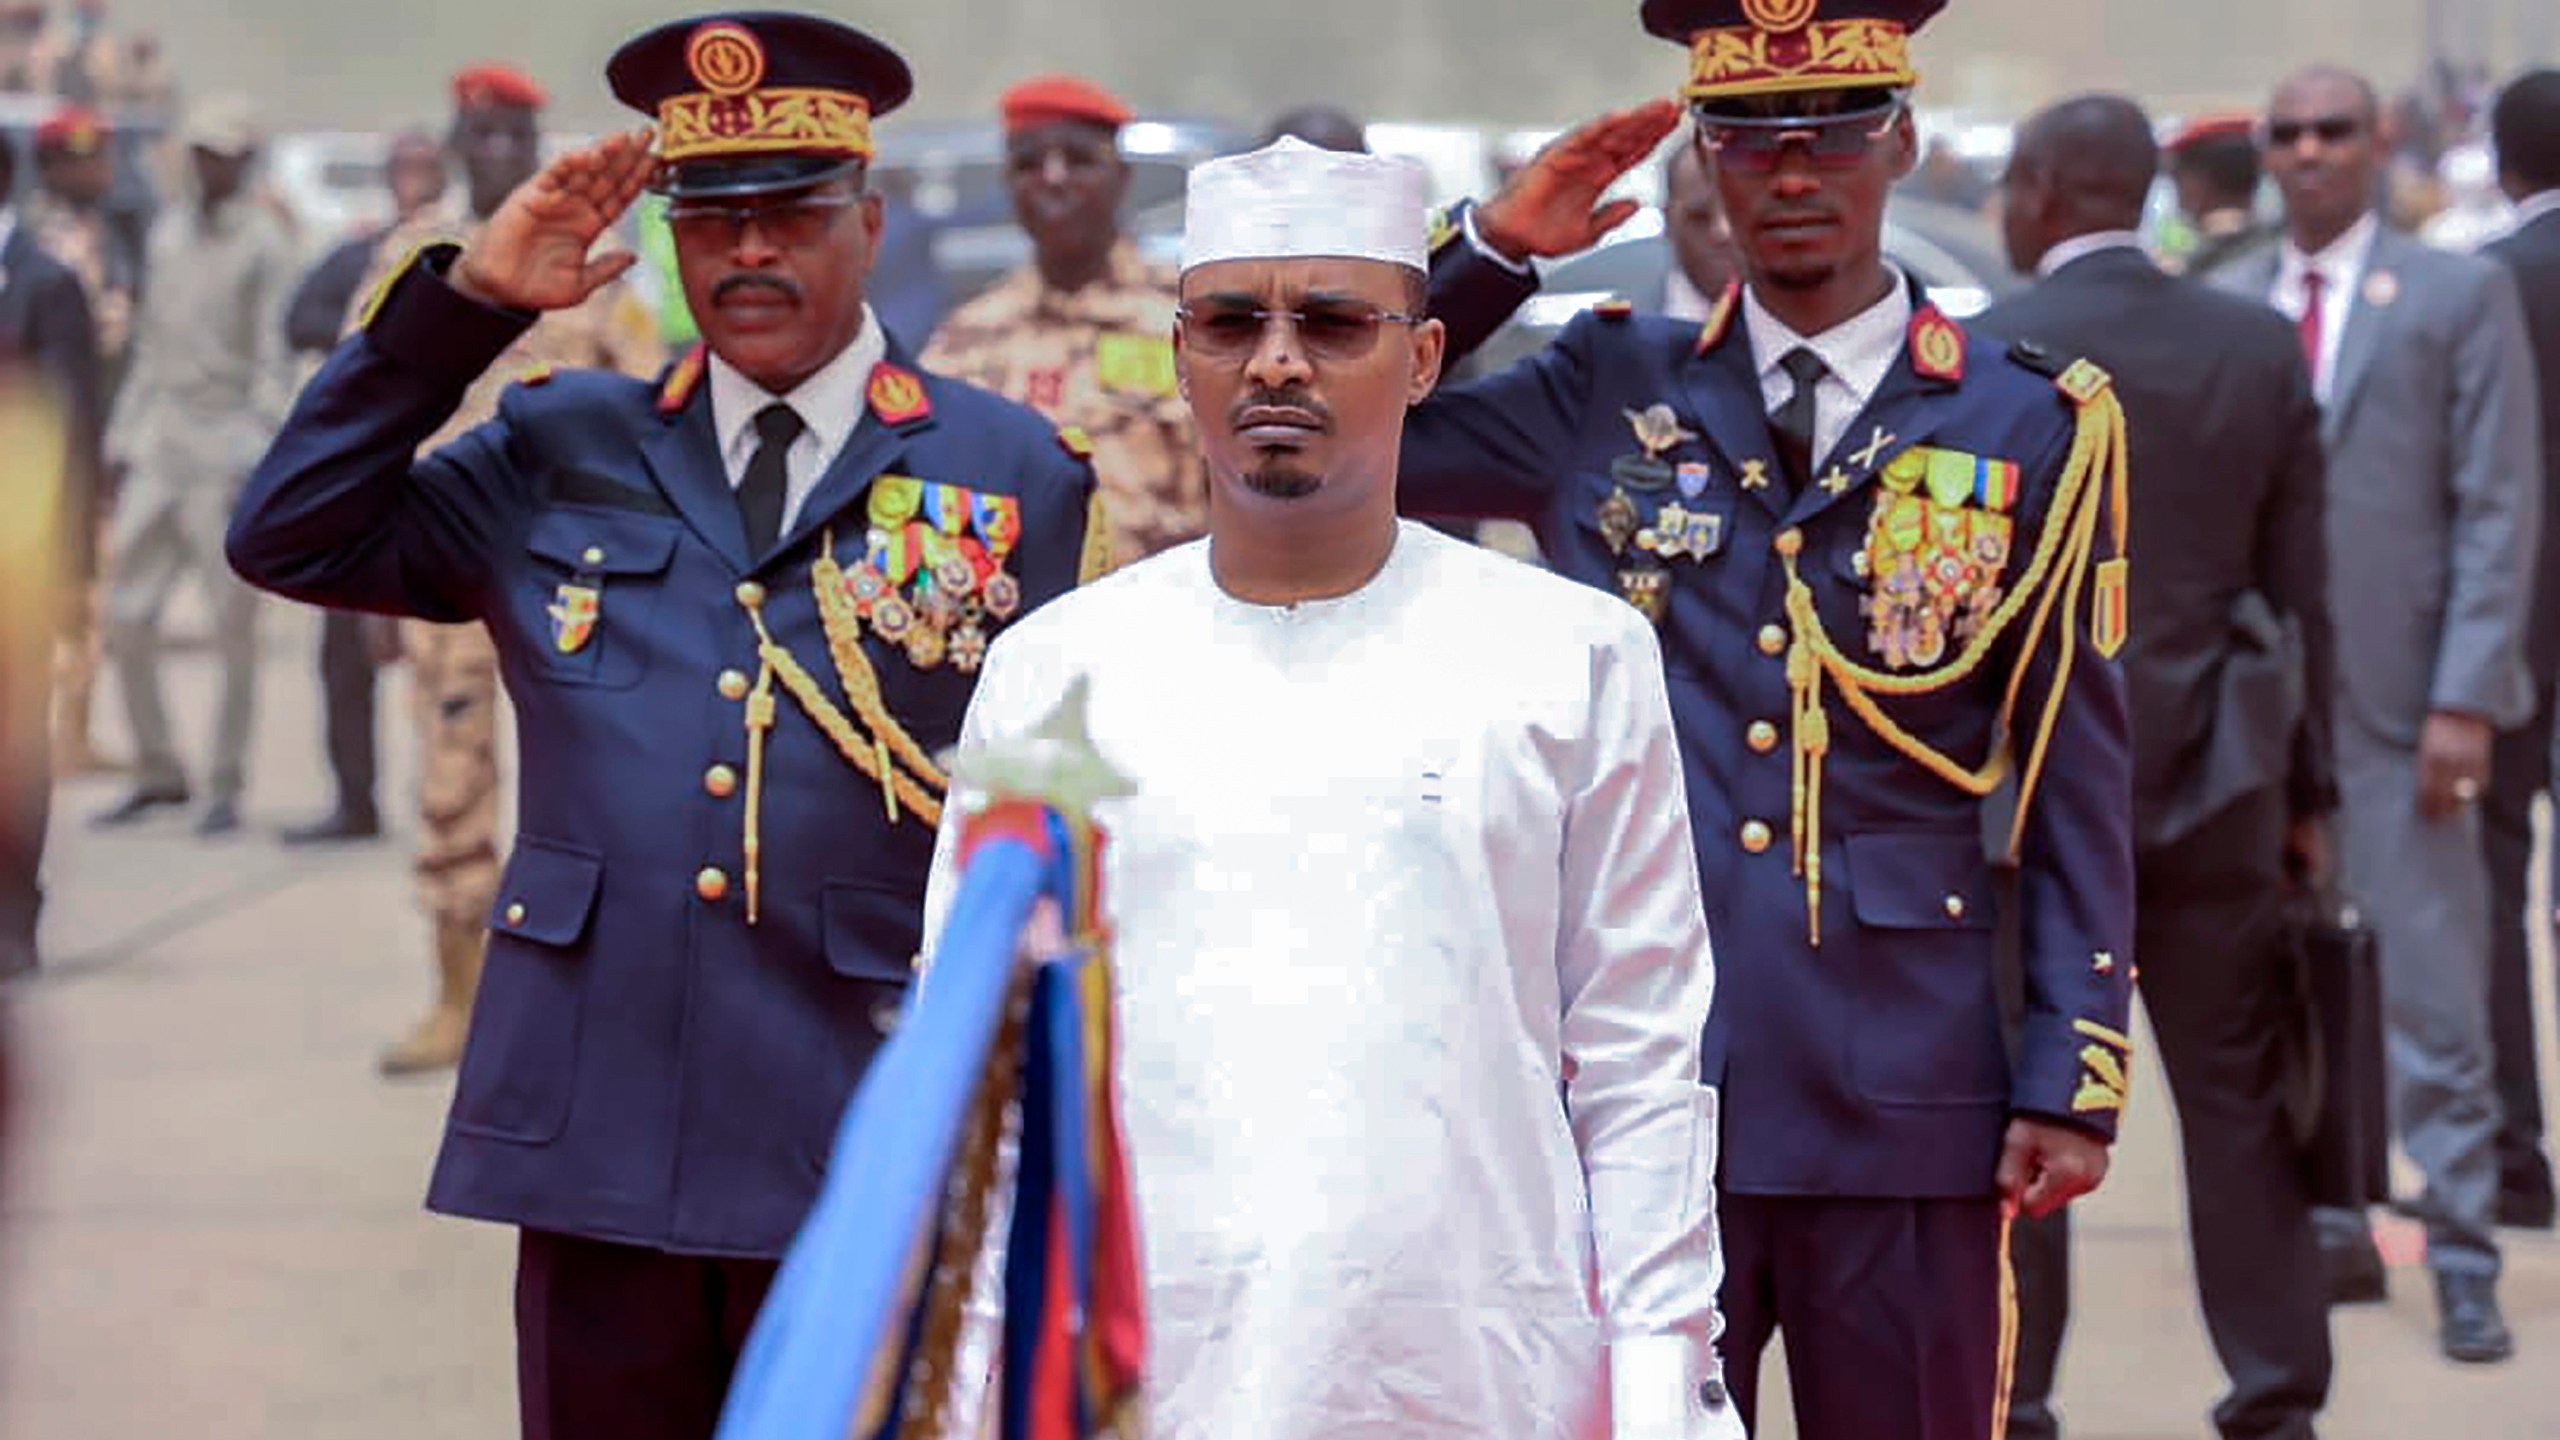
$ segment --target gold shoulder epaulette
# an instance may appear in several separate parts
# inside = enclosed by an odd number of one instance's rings
[[[1112,533],[1107,500],[1098,484],[1089,501],[1077,581],[1079,586],[1090,583],[1111,572],[1114,567]]]
[[[1606,321],[1624,321],[1635,314],[1632,302],[1623,297],[1612,297],[1593,306],[1594,316]]]
[[[1059,428],[1056,433],[1060,444],[1070,455],[1079,460],[1090,461],[1094,454],[1094,445],[1088,433],[1079,426],[1067,425]]]

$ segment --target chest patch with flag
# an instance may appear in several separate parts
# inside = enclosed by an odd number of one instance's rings
[[[601,585],[565,581],[556,588],[554,601],[546,608],[552,621],[555,650],[564,656],[582,651],[592,638],[600,616]]]

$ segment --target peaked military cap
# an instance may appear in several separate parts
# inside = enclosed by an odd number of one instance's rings
[[[607,80],[617,99],[657,120],[662,168],[656,187],[673,197],[733,196],[806,187],[863,165],[873,154],[871,123],[909,99],[914,82],[906,62],[886,44],[850,26],[816,16],[778,11],[742,11],[706,15],[661,25],[622,45],[607,65]]]
[[[1689,46],[1693,64],[1683,95],[1693,103],[1823,90],[1904,88],[1918,80],[1909,55],[1909,39],[1946,5],[1946,0],[1643,0],[1640,17],[1648,33]]]

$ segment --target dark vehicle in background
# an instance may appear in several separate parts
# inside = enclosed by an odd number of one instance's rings
[[[905,201],[932,231],[932,257],[957,302],[973,297],[1031,258],[1031,243],[1015,221],[1007,183],[1004,136],[995,123],[900,124],[882,128],[870,174],[872,186]],[[1133,172],[1122,216],[1126,231],[1150,257],[1171,261],[1178,254],[1187,171],[1199,161],[1252,148],[1254,134],[1224,122],[1194,118],[1141,118],[1123,129],[1119,145]]]
[[[1642,212],[1601,246],[1545,266],[1541,289],[1469,359],[1466,374],[1488,374],[1544,346],[1577,314],[1609,299],[1624,298],[1643,308],[1657,303],[1672,260],[1657,211]],[[1882,240],[1886,259],[1924,284],[1933,300],[1950,316],[1963,321],[2024,284],[2008,267],[2001,239],[1988,222],[1973,213],[1905,195],[1897,195],[1888,201]]]

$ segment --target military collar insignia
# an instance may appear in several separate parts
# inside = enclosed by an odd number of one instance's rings
[[[1965,375],[1966,345],[1963,331],[1932,303],[1924,302],[1914,312],[1908,336],[1908,347],[1915,372],[1925,379],[1951,385],[1961,383]]]
[[[1632,303],[1623,297],[1612,297],[1593,306],[1593,314],[1603,321],[1622,321],[1633,317],[1634,309]]]
[[[931,414],[930,400],[922,380],[916,373],[889,361],[882,361],[873,369],[866,393],[866,400],[872,412],[886,425],[904,426],[929,419]]]
[[[1739,282],[1730,283],[1715,302],[1703,324],[1696,351],[1700,355],[1708,354],[1718,347],[1731,331],[1735,317],[1739,312],[1741,289]]]
[[[698,343],[683,354],[667,371],[662,381],[656,404],[657,412],[663,416],[672,416],[683,410],[700,385],[706,371],[708,354],[706,345]]]

